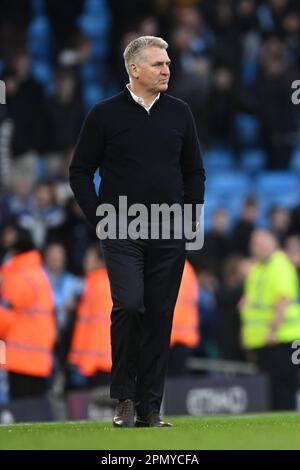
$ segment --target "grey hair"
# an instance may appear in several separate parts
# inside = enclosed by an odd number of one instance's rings
[[[160,37],[150,36],[141,36],[130,42],[127,46],[125,50],[123,55],[125,63],[125,65],[128,75],[130,75],[130,66],[141,54],[143,50],[149,47],[157,47],[163,49],[168,49],[168,43]]]

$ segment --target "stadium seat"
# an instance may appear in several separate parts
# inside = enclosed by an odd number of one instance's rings
[[[97,84],[89,84],[84,87],[83,94],[83,99],[85,108],[87,111],[91,109],[97,102],[101,101],[104,97],[103,89]]]
[[[107,15],[104,10],[102,13],[90,14],[85,14],[80,16],[77,21],[79,27],[84,34],[89,37],[94,39],[105,36],[109,29],[110,23],[110,18],[108,14]]]
[[[248,150],[243,152],[241,156],[241,168],[248,173],[252,174],[255,173],[262,171],[264,169],[266,161],[266,156],[263,150],[258,149],[254,149],[252,150]]]
[[[99,66],[98,66],[93,62],[95,61],[89,61],[85,63],[80,67],[80,76],[82,81],[85,82],[95,82],[100,79],[99,78]]]
[[[98,196],[99,196],[99,188],[101,180],[100,173],[99,175],[99,170],[97,170],[94,175],[94,184],[95,190]]]
[[[259,143],[260,127],[260,123],[258,119],[251,115],[244,113],[239,113],[236,118],[235,125],[236,132],[241,145],[250,148],[257,147]]]
[[[40,16],[45,14],[45,5],[44,1],[38,0],[31,0],[31,6],[32,16],[35,17]]]
[[[48,20],[45,16],[39,16],[32,20],[29,26],[27,35],[28,39],[28,45],[31,52],[33,58],[37,59],[48,60],[49,56],[50,46],[50,32]]]
[[[238,193],[241,197],[251,192],[253,188],[252,187],[251,179],[244,172],[231,170],[233,171],[222,171],[217,174],[210,175],[210,176],[207,180],[207,187],[217,195],[223,198],[231,198]]]
[[[214,148],[216,149],[209,150],[204,152],[203,156],[205,168],[209,174],[211,172],[232,169],[234,165],[234,155],[232,151],[222,148]]]
[[[101,38],[94,42],[93,47],[93,57],[98,59],[102,59],[107,57],[107,54],[109,46],[108,41]]]
[[[46,37],[48,40],[50,32],[48,20],[46,16],[39,16],[34,19],[31,22],[28,29],[28,35],[30,39],[37,39],[44,40]]]
[[[97,14],[101,13],[103,10],[107,10],[106,7],[106,1],[100,0],[87,0],[85,1],[84,12],[86,14],[91,14],[89,15]]]
[[[33,61],[32,64],[32,74],[34,78],[42,84],[45,90],[46,94],[47,94],[52,91],[53,87],[53,71],[52,69],[47,62],[39,61]]]
[[[257,62],[252,59],[248,59],[244,61],[242,69],[242,81],[244,86],[246,87],[250,87],[254,85],[257,75]]]
[[[265,172],[258,176],[256,180],[256,189],[259,194],[267,197],[271,195],[279,194],[281,196],[288,194],[296,194],[299,198],[300,192],[300,180],[298,175],[290,171],[268,171],[270,172]]]
[[[297,147],[293,153],[291,163],[291,169],[295,171],[300,173],[300,147]]]

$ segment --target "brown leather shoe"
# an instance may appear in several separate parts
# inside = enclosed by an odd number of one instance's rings
[[[129,427],[134,427],[134,420],[135,410],[134,401],[130,399],[125,399],[127,400],[119,401],[119,402],[116,407],[115,414],[115,415],[113,419],[113,426],[116,427],[122,428]]]
[[[150,413],[147,418],[145,418],[137,417],[135,424],[136,427],[170,427],[174,426],[172,424],[168,422],[162,421],[159,415],[159,413],[155,412]]]

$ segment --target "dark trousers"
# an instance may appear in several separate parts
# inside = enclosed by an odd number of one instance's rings
[[[261,348],[256,350],[256,360],[258,367],[269,375],[271,383],[271,404],[273,410],[295,410],[296,406],[297,378],[299,370],[299,367],[292,363],[292,356],[293,350],[290,343],[283,343]]]
[[[109,276],[113,303],[111,322],[112,367],[111,380],[111,398],[122,399],[130,398],[135,400],[137,413],[140,417],[145,417],[151,412],[160,410],[167,366],[173,315],[182,276],[186,255],[184,242],[180,240],[108,240],[101,241]]]

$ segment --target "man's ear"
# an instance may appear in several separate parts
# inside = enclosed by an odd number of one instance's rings
[[[132,64],[130,65],[131,75],[136,79],[140,78],[139,77],[139,70],[137,65],[136,64]]]

